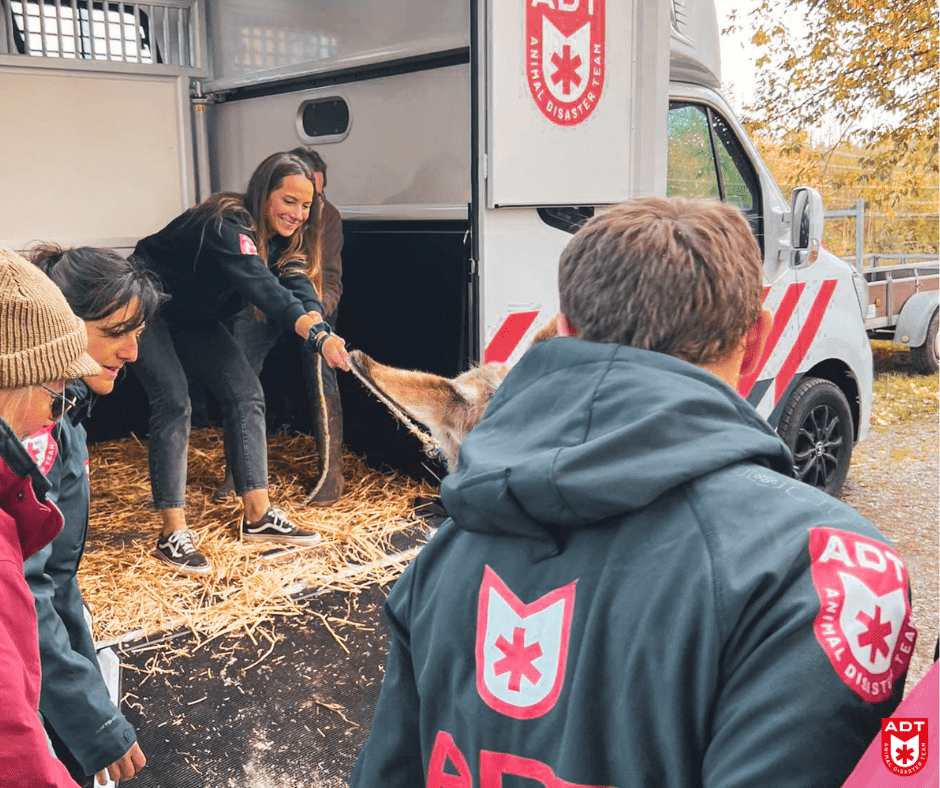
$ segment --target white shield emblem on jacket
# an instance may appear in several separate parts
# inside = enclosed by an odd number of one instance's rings
[[[477,690],[482,700],[496,712],[518,719],[531,719],[543,715],[553,707],[563,687],[575,593],[576,581],[552,591],[531,603],[523,603],[490,566],[486,565],[479,593],[476,644],[476,668]]]
[[[920,735],[919,734],[906,739],[901,739],[891,734],[888,750],[890,757],[891,763],[899,770],[909,769],[917,764],[922,748]]]
[[[881,674],[888,670],[906,613],[906,598],[903,590],[897,589],[881,596],[874,593],[865,583],[848,573],[840,572],[839,576],[845,590],[845,598],[840,617],[840,624],[847,638],[852,654],[859,664],[873,674]]]

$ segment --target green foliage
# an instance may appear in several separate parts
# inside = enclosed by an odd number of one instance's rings
[[[844,176],[842,185],[881,190],[881,202],[894,205],[921,195],[921,173],[937,174],[938,166],[938,4],[921,0],[785,0],[781,3],[762,0],[742,24],[733,19],[731,29],[747,29],[760,54],[756,64],[759,72],[755,99],[745,109],[745,120],[751,129],[781,146],[788,155],[799,151],[808,142],[807,131],[817,137],[821,128],[834,129],[838,139],[830,148],[849,142],[858,158],[858,167]]]

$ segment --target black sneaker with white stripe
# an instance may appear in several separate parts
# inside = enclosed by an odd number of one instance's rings
[[[243,541],[250,542],[256,542],[279,543],[306,546],[312,546],[317,544],[323,539],[318,533],[301,529],[289,520],[283,510],[275,508],[269,508],[262,519],[254,523],[249,523],[244,516],[241,523],[241,533]]]
[[[193,541],[193,532],[187,529],[172,532],[168,535],[159,537],[153,555],[186,575],[204,576],[210,573],[210,566],[206,559],[195,547]]]

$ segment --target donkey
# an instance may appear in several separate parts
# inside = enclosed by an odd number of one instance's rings
[[[438,454],[449,472],[456,471],[460,445],[468,433],[481,419],[491,398],[510,369],[506,364],[490,363],[476,366],[452,379],[426,372],[400,369],[380,364],[358,349],[349,352],[350,368],[360,381],[421,439],[429,454]],[[534,336],[532,344],[557,335],[554,318]],[[413,422],[424,425],[426,432]]]

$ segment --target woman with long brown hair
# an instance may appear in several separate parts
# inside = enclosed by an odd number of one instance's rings
[[[196,548],[185,516],[185,491],[190,420],[189,377],[206,385],[218,400],[228,426],[225,432],[226,457],[231,465],[236,493],[242,498],[244,509],[240,530],[242,539],[309,545],[320,541],[319,534],[296,527],[281,510],[271,506],[268,492],[264,394],[258,377],[225,323],[249,303],[285,330],[292,330],[317,350],[330,367],[348,368],[345,344],[323,320],[323,307],[308,270],[313,233],[309,221],[317,179],[307,162],[292,154],[276,152],[263,161],[254,172],[244,194],[225,192],[215,194],[137,244],[133,257],[158,275],[170,300],[141,341],[138,361],[132,365],[150,400],[149,466],[153,498],[164,522],[154,555],[190,576],[209,573],[208,561]]]
[[[342,457],[343,451],[343,415],[337,378],[335,369],[324,363],[314,348],[304,344],[301,349],[301,368],[310,410],[310,419],[320,465],[317,481],[304,503],[311,506],[331,506],[342,496],[344,485]],[[320,297],[326,322],[332,327],[336,326],[342,289],[342,264],[343,230],[340,212],[326,197],[324,192],[327,182],[327,165],[315,150],[299,147],[288,152],[304,160],[313,170],[315,177],[315,191],[310,220],[305,227],[307,258],[305,268],[302,261],[297,270],[305,270]],[[283,333],[277,324],[267,319],[254,308],[248,307],[234,317],[232,332],[256,373],[260,375],[265,359]],[[230,468],[216,492],[215,500],[223,500],[235,491]]]

